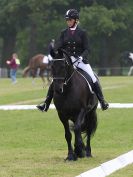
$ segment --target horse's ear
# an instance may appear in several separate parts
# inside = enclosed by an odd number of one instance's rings
[[[53,48],[50,52],[50,55],[54,58],[62,58],[63,57],[63,53],[61,49],[58,49],[56,52]]]
[[[67,61],[70,65],[73,65],[70,57],[66,50],[62,49],[63,54]]]

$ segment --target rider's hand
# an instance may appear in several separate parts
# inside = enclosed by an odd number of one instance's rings
[[[73,56],[70,57],[73,63],[74,62],[76,61],[76,58]]]
[[[79,56],[80,61],[84,60],[83,59],[83,57],[81,56]]]

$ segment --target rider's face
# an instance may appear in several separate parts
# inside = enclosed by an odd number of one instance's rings
[[[66,20],[68,27],[70,27],[71,28],[74,24],[75,23],[75,19],[68,19]]]

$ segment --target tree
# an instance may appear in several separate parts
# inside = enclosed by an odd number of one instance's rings
[[[19,46],[19,42],[16,40],[19,39],[19,33],[21,33],[21,37],[22,37],[22,30],[26,35],[25,31],[29,32],[28,37],[24,40],[27,44],[28,52],[29,53],[27,57],[33,56],[38,50],[39,41],[41,41],[46,38],[46,41],[48,41],[47,35],[43,37],[44,38],[40,40],[40,35],[41,37],[44,30],[45,32],[45,24],[47,27],[47,24],[51,23],[56,20],[59,19],[58,14],[62,12],[63,8],[61,8],[68,4],[65,1],[61,0],[48,0],[50,1],[42,0],[37,1],[35,0],[28,0],[24,1],[20,0],[0,0],[0,27],[1,25],[0,32],[0,38],[1,36],[3,42],[2,55],[2,61],[1,65],[4,66],[5,64],[5,60],[10,57],[10,56],[15,49],[16,47],[16,41]],[[58,6],[57,10],[54,8]]]
[[[13,52],[15,48],[15,47],[17,32],[26,25],[27,19],[27,15],[29,12],[29,10],[26,5],[24,1],[20,0],[21,1],[13,0],[0,0],[0,27],[1,25],[0,31],[0,35],[3,40],[2,57],[2,61],[1,65],[4,66],[5,66],[5,60],[9,58]]]
[[[132,8],[125,1],[121,1],[124,3],[118,3],[118,1],[117,1],[112,5],[111,1],[106,1],[102,0],[102,1],[99,1],[100,5],[96,3],[92,5],[94,6],[82,8],[81,13],[81,23],[86,27],[93,42],[93,53],[97,52],[95,55],[96,59],[98,62],[97,64],[101,67],[113,67],[120,66],[120,63],[118,59],[122,48],[124,48],[123,40],[125,40],[123,37],[130,31],[128,23],[129,23],[129,18],[131,21],[131,16]],[[111,70],[111,74],[116,74],[116,70]],[[105,1],[107,3],[106,6],[108,5],[108,8],[104,6]],[[106,74],[105,70],[103,70],[101,74]],[[98,46],[98,50],[96,47],[96,51],[94,46]],[[104,5],[102,5],[102,2],[103,2]]]

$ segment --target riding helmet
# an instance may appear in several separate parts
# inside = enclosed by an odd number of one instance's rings
[[[65,19],[79,19],[79,14],[77,10],[75,9],[70,9],[66,12],[65,17]]]

